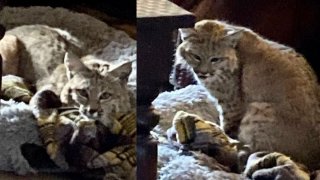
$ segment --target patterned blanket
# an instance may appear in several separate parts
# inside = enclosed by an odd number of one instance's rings
[[[158,179],[218,179],[227,179],[231,180],[248,179],[257,179],[296,180],[310,180],[310,173],[304,165],[297,163],[287,156],[281,153],[275,152],[258,152],[250,154],[250,148],[233,139],[229,138],[217,124],[205,120],[196,114],[192,114],[182,111],[178,111],[172,121],[172,126],[167,131],[167,137],[156,136],[160,143],[159,147],[158,168]]]
[[[134,167],[136,166],[136,151],[135,142],[136,130],[135,126],[136,122],[136,115],[134,112],[117,117],[114,119],[122,125],[117,130],[118,134],[112,134],[110,130],[106,128],[103,124],[85,117],[79,113],[77,109],[57,109],[46,116],[40,116],[38,119],[38,124],[41,137],[46,147],[47,152],[53,161],[60,167],[66,169],[70,166],[81,169],[86,168],[94,170],[101,168],[105,170],[105,178],[108,179],[112,177],[116,179],[122,179],[127,178],[129,172],[134,171]]]

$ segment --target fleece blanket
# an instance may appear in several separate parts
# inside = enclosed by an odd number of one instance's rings
[[[228,138],[219,127],[219,123],[222,119],[222,110],[218,103],[218,100],[213,97],[200,85],[190,85],[185,88],[169,92],[160,93],[156,99],[152,102],[155,112],[160,115],[160,123],[150,132],[158,142],[158,175],[157,179],[162,180],[174,179],[193,180],[193,179],[206,180],[226,179],[228,180],[251,179],[303,180],[316,179],[319,173],[315,172],[312,176],[304,165],[295,162],[285,155],[277,152],[260,152],[252,153],[249,148],[245,153],[246,146],[238,142]],[[236,169],[230,169],[232,164],[237,164]],[[237,146],[232,146],[234,142]],[[232,161],[227,161],[228,157]]]
[[[219,124],[222,117],[222,110],[218,103],[218,100],[210,95],[208,91],[202,85],[189,85],[188,87],[173,91],[160,93],[156,99],[152,103],[155,110],[160,116],[159,124],[153,129],[151,133],[158,141],[158,175],[157,179],[161,180],[174,179],[179,179],[190,180],[197,179],[201,180],[212,179],[226,179],[230,180],[241,179],[245,179],[241,175],[224,171],[224,169],[221,169],[222,165],[218,163],[215,159],[201,152],[195,151],[191,154],[181,154],[179,150],[171,145],[170,144],[167,139],[167,131],[172,125],[173,118],[178,111],[183,111],[196,114],[211,122]]]

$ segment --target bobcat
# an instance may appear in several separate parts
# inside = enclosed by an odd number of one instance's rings
[[[118,114],[126,114],[134,108],[133,95],[127,85],[129,74],[130,76],[132,61],[122,62],[109,62],[102,60],[92,58],[95,56],[83,56],[85,51],[82,47],[83,45],[77,39],[67,32],[57,28],[53,28],[45,25],[22,25],[7,31],[2,43],[0,45],[0,53],[4,55],[4,74],[14,74],[24,78],[28,82],[36,87],[37,91],[50,90],[56,93],[65,105],[74,105],[78,106],[81,112],[90,118],[99,119],[103,119],[103,124],[109,127],[111,116]]]
[[[194,28],[180,30],[182,42],[177,48],[172,80],[176,86],[185,86],[186,82],[193,82],[194,80],[183,80],[192,74],[195,81],[204,85],[219,101],[223,109],[224,121],[221,125],[225,132],[233,137],[238,137],[243,143],[248,144],[253,151],[265,150],[270,151],[278,151],[288,155],[298,162],[304,163],[311,168],[320,168],[320,155],[320,133],[319,120],[320,116],[319,93],[319,87],[315,74],[302,56],[289,47],[265,39],[248,29],[243,27],[231,25],[215,20],[203,20],[196,23]]]

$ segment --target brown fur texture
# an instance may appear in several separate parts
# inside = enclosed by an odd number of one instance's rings
[[[275,152],[270,153],[266,152],[258,152],[250,155],[244,174],[247,177],[254,180],[263,179],[287,180],[310,180],[310,172],[306,168],[306,167],[302,165],[295,162],[287,156],[283,154]]]
[[[81,50],[82,44],[68,32],[61,29],[51,27],[44,25],[23,25],[7,31],[4,39],[7,44],[1,44],[4,49],[5,54],[12,54],[12,56],[18,57],[19,63],[5,63],[10,71],[9,67],[16,68],[17,72],[9,72],[5,69],[4,74],[12,73],[24,78],[28,82],[36,87],[37,91],[50,90],[57,94],[65,105],[75,105],[80,106],[80,111],[88,116],[94,116],[94,118],[99,118],[103,116],[104,122],[101,122],[109,127],[112,127],[110,119],[116,113],[125,113],[130,111],[134,106],[134,97],[127,84],[131,69],[132,61],[112,62],[100,59],[90,55],[79,58],[83,55]],[[13,39],[20,43],[15,46],[9,46],[13,43]],[[11,62],[10,60],[4,62]]]
[[[315,74],[304,58],[292,49],[283,45],[264,39],[249,29],[214,20],[204,20],[197,23],[194,29],[185,29],[182,33],[183,41],[177,49],[175,65],[188,62],[193,68],[200,82],[219,100],[224,112],[224,122],[222,126],[227,133],[233,136],[238,135],[240,141],[249,145],[255,151],[265,150],[272,151],[278,151],[289,155],[295,160],[303,163],[312,168],[319,168],[319,155],[320,151],[319,144],[320,137],[319,122],[320,113],[319,96],[319,87]]]
[[[18,70],[18,65],[19,61],[18,54],[18,38],[17,40],[16,36],[10,35],[5,35],[0,41],[0,55],[2,56],[3,62],[3,75],[10,74],[17,74]]]

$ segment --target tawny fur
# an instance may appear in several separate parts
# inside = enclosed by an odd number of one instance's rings
[[[265,39],[248,29],[243,27],[230,25],[216,20],[204,20],[197,23],[194,29],[181,30],[183,41],[177,49],[175,65],[187,62],[192,66],[201,83],[218,99],[224,112],[224,122],[222,126],[228,134],[239,137],[240,141],[250,145],[254,151],[263,150],[278,151],[291,156],[295,160],[303,163],[312,168],[320,168],[320,134],[319,119],[320,115],[319,94],[319,88],[315,74],[305,59],[291,48]]]
[[[61,97],[61,101],[67,105],[76,105],[80,106],[80,111],[89,116],[96,116],[93,118],[98,118],[103,117],[105,125],[112,126],[108,120],[117,113],[128,113],[134,106],[132,99],[134,97],[127,86],[128,78],[131,72],[131,62],[109,62],[105,60],[98,59],[91,55],[87,56],[83,56],[82,45],[78,42],[76,38],[66,31],[44,25],[23,25],[7,31],[5,37],[15,37],[19,43],[18,46],[13,46],[9,47],[9,38],[5,53],[17,52],[15,57],[18,57],[18,63],[7,64],[18,71],[13,73],[24,78],[28,82],[36,86],[37,91],[47,89],[51,90]],[[82,90],[85,94],[80,95],[78,90]],[[103,95],[107,96],[102,99]]]
[[[17,36],[9,35],[5,35],[0,41],[0,54],[3,60],[3,75],[12,74],[16,74],[18,71],[18,65],[19,61],[18,54],[18,41],[16,37]]]

